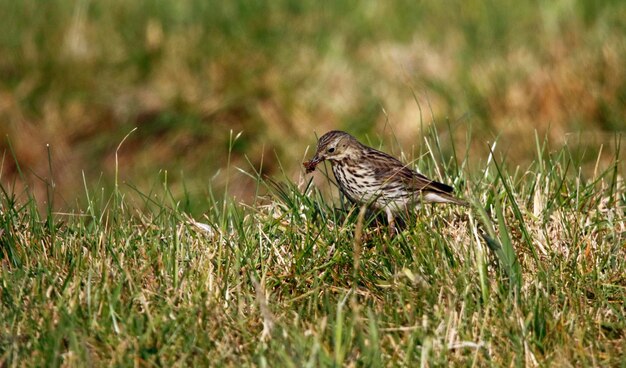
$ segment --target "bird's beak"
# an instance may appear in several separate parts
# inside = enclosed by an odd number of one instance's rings
[[[314,171],[316,167],[320,162],[324,161],[324,158],[317,153],[316,153],[314,157],[311,160],[304,163],[303,164],[305,168],[307,173]]]

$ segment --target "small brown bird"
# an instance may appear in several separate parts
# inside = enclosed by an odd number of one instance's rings
[[[395,231],[394,220],[398,214],[413,207],[418,208],[421,202],[436,203],[450,203],[464,206],[468,204],[453,195],[453,188],[445,184],[434,181],[417,172],[390,155],[365,145],[349,134],[342,131],[329,131],[319,139],[316,153],[310,161],[304,163],[307,173],[314,171],[317,165],[324,160],[330,161],[334,175],[340,190],[353,203],[364,204],[376,210],[380,210],[386,213],[391,232]]]

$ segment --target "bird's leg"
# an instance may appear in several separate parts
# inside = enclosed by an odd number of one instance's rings
[[[390,238],[394,236],[396,234],[395,221],[395,217],[389,207],[387,207],[385,211],[387,215],[388,224],[389,230],[389,234]]]

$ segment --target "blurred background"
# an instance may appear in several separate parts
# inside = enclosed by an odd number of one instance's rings
[[[301,161],[312,155],[317,137],[330,129],[347,130],[366,142],[395,154],[418,152],[426,133],[436,131],[446,151],[454,146],[471,159],[467,169],[480,168],[487,158],[488,144],[498,139],[497,152],[510,163],[522,165],[536,158],[535,134],[556,149],[566,144],[584,165],[594,166],[601,146],[601,164],[607,164],[623,154],[615,152],[620,132],[626,130],[626,4],[623,0],[477,1],[353,1],[275,0],[271,1],[85,0],[0,0],[0,181],[5,189],[22,190],[27,185],[45,203],[47,184],[55,182],[54,205],[58,210],[76,208],[86,190],[110,190],[116,173],[116,152],[119,181],[146,194],[166,181],[175,198],[186,197],[190,212],[202,212],[212,191],[221,194],[228,181],[228,194],[249,202],[257,193],[254,180],[237,169],[296,180],[302,175]]]

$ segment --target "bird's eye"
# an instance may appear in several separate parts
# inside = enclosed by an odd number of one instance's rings
[[[327,152],[329,153],[333,153],[335,150],[335,148],[333,147],[329,147],[331,148],[328,148]]]

